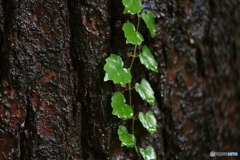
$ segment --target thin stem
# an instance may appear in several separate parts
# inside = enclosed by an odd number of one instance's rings
[[[139,28],[141,15],[137,14],[138,19],[137,28],[137,32]]]
[[[131,88],[130,89],[131,90],[135,89],[135,87],[133,87]],[[129,89],[128,87],[127,89],[124,90],[127,91],[129,90]]]
[[[131,83],[128,83],[129,97],[129,103],[132,108],[132,103],[131,90]]]
[[[135,117],[133,117],[132,120],[132,134],[134,134],[134,129]]]
[[[132,55],[133,58],[132,59],[131,64],[129,68],[130,72],[131,71],[133,64],[134,61],[137,56],[136,54],[137,46],[136,44],[134,47],[133,57]],[[140,30],[139,29],[140,21],[141,16],[138,14],[137,15],[138,19],[137,26],[137,30],[136,31]]]
[[[138,146],[135,146],[135,150],[138,156],[138,159],[141,160],[141,156],[137,147]]]
[[[132,59],[129,69],[129,71],[131,71],[134,61],[137,56],[136,53],[137,49],[137,45],[134,46],[133,56],[132,54]],[[132,104],[132,99],[131,88],[132,90],[131,85],[131,83],[128,83],[129,97],[129,102],[131,107],[134,108]],[[135,122],[136,118],[133,116],[132,121],[132,134],[134,135],[135,126]],[[135,146],[135,150],[138,156],[138,159],[141,160],[141,156],[140,154],[137,146]],[[138,13],[137,17],[138,17],[137,27],[137,31],[138,31],[140,23],[140,19],[141,17]]]
[[[136,55],[137,45],[135,45],[134,48],[132,59],[129,69],[129,71],[131,71],[134,61],[137,56]],[[132,84],[128,83],[129,96],[129,100],[130,106],[132,106],[132,102],[131,91],[131,85]],[[139,26],[139,18],[138,20],[138,24]],[[137,28],[138,31],[138,26]]]
[[[135,45],[134,48],[133,56],[131,57],[133,57],[131,62],[129,70],[131,70],[135,59],[137,57],[136,54],[137,45]]]
[[[134,136],[134,125],[136,118],[134,116],[132,119],[132,133]],[[135,146],[135,150],[138,156],[138,159],[141,160],[141,156],[137,147],[138,146]]]

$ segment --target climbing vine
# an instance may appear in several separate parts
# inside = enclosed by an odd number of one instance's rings
[[[129,93],[129,104],[126,104],[126,100],[124,94],[120,92],[115,92],[111,99],[111,105],[113,109],[112,114],[117,116],[122,119],[132,119],[132,129],[130,134],[125,126],[120,125],[117,132],[119,136],[121,142],[121,146],[134,147],[140,160],[141,156],[146,160],[156,160],[156,154],[152,146],[148,146],[145,148],[138,148],[136,144],[136,138],[134,134],[135,129],[134,125],[135,121],[139,119],[145,129],[146,128],[150,134],[154,134],[157,130],[156,124],[156,120],[153,113],[149,111],[145,113],[141,112],[134,114],[134,106],[132,100],[132,90],[135,90],[140,96],[143,100],[147,101],[150,105],[154,105],[155,101],[154,93],[149,83],[146,79],[142,79],[140,83],[136,83],[133,87],[132,80],[132,76],[131,72],[135,59],[135,58],[139,58],[141,63],[148,69],[158,73],[158,64],[147,45],[141,45],[144,39],[139,30],[140,21],[142,18],[149,30],[152,39],[155,35],[155,25],[154,14],[150,11],[142,13],[142,5],[140,0],[121,0],[125,8],[123,12],[125,14],[135,14],[137,17],[137,26],[135,26],[130,22],[124,23],[122,29],[124,33],[126,40],[126,44],[133,44],[133,51],[131,54],[132,59],[129,68],[124,68],[124,64],[122,59],[119,55],[112,54],[106,59],[106,63],[104,67],[105,72],[104,81],[112,80],[114,84],[119,84],[122,86],[127,86],[126,92],[127,90]],[[137,53],[137,47],[142,47],[141,53]]]

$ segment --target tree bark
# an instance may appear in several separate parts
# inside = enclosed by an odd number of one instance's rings
[[[0,98],[1,114],[1,129],[0,133],[2,150],[0,155],[2,159],[79,159],[81,156],[81,143],[76,143],[81,141],[81,106],[76,100],[76,76],[72,62],[70,48],[70,38],[69,13],[67,5],[67,1],[21,1],[15,0],[7,1],[5,0],[1,2],[1,23],[1,90]]]
[[[127,68],[130,61],[126,54],[132,51],[133,46],[125,44],[125,40],[121,26],[128,21],[136,23],[136,17],[132,15],[122,15],[123,7],[121,1],[117,0],[27,0],[0,0],[0,160],[11,159],[63,159],[104,160],[138,159],[134,149],[121,147],[118,139],[117,128],[120,124],[131,128],[131,122],[119,119],[111,114],[111,101],[112,92],[123,89],[111,82],[103,82],[105,59],[111,54],[116,54],[122,56]],[[159,160],[178,159],[212,159],[209,153],[213,151],[220,152],[240,152],[240,115],[240,82],[239,78],[240,74],[240,27],[239,23],[240,15],[240,4],[238,0],[209,1],[199,0],[194,1],[186,0],[142,0],[144,11],[154,11],[157,31],[155,39],[151,39],[143,21],[140,25],[140,32],[146,37],[144,43],[148,44],[159,64],[160,73],[154,73],[145,69],[137,59],[134,65],[132,72],[134,76],[133,83],[139,82],[141,78],[147,79],[154,90],[156,98],[156,105],[152,107],[140,100],[137,94],[133,92],[135,111],[153,111],[157,119],[158,132],[151,136],[137,121],[135,127],[138,147],[154,146]],[[230,160],[238,157],[226,157]],[[224,156],[216,159],[227,159]]]

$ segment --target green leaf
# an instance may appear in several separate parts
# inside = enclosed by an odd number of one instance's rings
[[[145,128],[152,134],[156,132],[157,132],[156,121],[155,117],[151,111],[147,112],[145,115],[143,112],[139,112],[139,116],[138,114],[139,119],[143,126]]]
[[[122,2],[125,8],[123,12],[125,14],[129,14],[127,13],[133,14],[140,13],[142,9],[142,5],[140,0],[122,0]]]
[[[126,128],[127,127],[125,127],[121,125],[120,125],[117,132],[119,136],[119,138],[121,142],[121,146],[134,147],[136,144],[136,137],[135,139],[134,135],[130,134],[128,134],[128,132]]]
[[[155,72],[158,72],[158,63],[155,59],[150,50],[145,44],[142,49],[142,53],[139,54],[139,57],[142,64],[147,68]]]
[[[106,71],[104,79],[104,81],[112,80],[114,83],[115,84],[119,84],[124,85],[131,82],[132,75],[131,75],[130,71],[125,68],[123,68],[123,63],[122,58],[114,54],[110,54],[112,55],[106,59],[106,63],[107,62],[104,66],[104,70]]]
[[[147,28],[149,29],[152,39],[155,35],[155,30],[156,32],[155,23],[154,15],[151,11],[147,11],[149,12],[142,13],[142,17],[147,26]]]
[[[125,104],[125,99],[124,95],[120,92],[115,92],[113,96],[112,95],[112,100],[111,105],[113,109],[112,114],[118,116],[119,118],[128,119],[132,118],[133,116],[133,110],[130,105]]]
[[[156,160],[157,158],[156,159],[156,154],[153,148],[154,147],[148,146],[147,145],[146,149],[140,148],[140,152],[144,159],[145,160]]]
[[[149,83],[149,82],[144,79],[142,79],[141,84],[137,83],[135,84],[135,88],[137,92],[138,92],[142,99],[147,101],[148,102],[152,105],[154,105],[155,98],[154,93]]]
[[[126,41],[127,44],[131,44],[130,43],[134,45],[140,45],[144,39],[143,38],[141,34],[137,31],[135,31],[135,27],[132,23],[128,22],[126,23],[124,23],[123,28],[122,28],[124,32],[124,34],[127,40]]]

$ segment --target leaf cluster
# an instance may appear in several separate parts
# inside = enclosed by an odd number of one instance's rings
[[[132,56],[132,62],[130,68],[124,68],[123,61],[119,55],[112,54],[106,59],[106,63],[104,67],[105,72],[104,81],[112,80],[114,84],[120,84],[121,86],[128,85],[130,104],[126,104],[126,100],[123,93],[119,92],[114,93],[111,99],[111,105],[113,109],[112,114],[117,116],[123,119],[130,119],[134,122],[136,119],[134,112],[134,108],[131,102],[131,83],[132,79],[131,68],[135,58],[139,57],[140,61],[146,68],[155,72],[158,72],[158,63],[155,59],[150,49],[147,45],[143,45],[141,53],[137,54],[136,51],[137,45],[141,46],[144,39],[140,32],[138,30],[140,19],[141,17],[148,28],[152,39],[155,35],[155,30],[156,32],[154,14],[150,11],[141,14],[143,8],[140,0],[121,0],[125,8],[123,12],[125,14],[137,14],[138,18],[138,24],[136,28],[131,22],[124,23],[122,29],[124,33],[126,40],[126,44],[130,44],[135,45],[134,50]],[[142,79],[140,83],[136,83],[134,86],[135,90],[140,96],[143,100],[147,101],[150,105],[154,105],[155,101],[155,96],[150,84],[146,79]],[[138,117],[143,127],[147,129],[150,134],[154,134],[157,130],[157,122],[154,116],[153,112],[149,111],[147,113],[139,112]],[[120,125],[117,132],[119,136],[121,142],[121,146],[131,147],[135,147],[136,151],[139,156],[138,150],[136,146],[136,139],[134,133],[130,134],[125,126]],[[148,146],[145,148],[139,148],[140,153],[145,160],[156,160],[156,154],[152,146]],[[133,122],[132,130],[134,130],[134,124]]]

